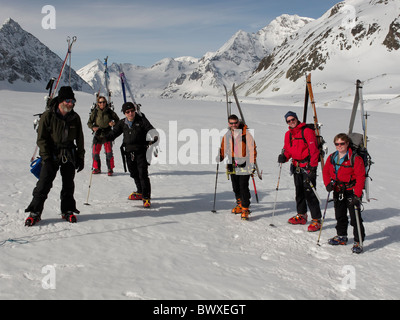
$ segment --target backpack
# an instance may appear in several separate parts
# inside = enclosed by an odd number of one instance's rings
[[[366,177],[369,177],[369,173],[372,163],[373,165],[372,159],[367,149],[364,145],[364,137],[362,134],[358,133],[351,133],[350,135],[349,133],[350,142],[349,147],[353,150],[353,154],[351,158],[351,165],[353,168],[354,164],[354,160],[356,155],[360,156],[362,159],[364,163],[366,175]]]
[[[317,141],[317,145],[319,152],[320,156],[318,157],[318,161],[321,162],[321,158],[322,160],[325,156],[325,150],[324,146],[326,142],[325,141],[322,136],[317,136],[316,134]],[[302,138],[292,138],[292,134],[290,131],[290,144],[292,147],[292,140],[302,139],[307,145],[307,142],[304,136],[304,130],[307,128],[312,129],[315,133],[315,124],[313,123],[309,123],[304,126],[301,131],[302,133]]]

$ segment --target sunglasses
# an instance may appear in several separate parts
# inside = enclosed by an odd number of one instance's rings
[[[72,99],[66,99],[64,100],[66,103],[70,103],[75,104],[76,102],[76,100]]]
[[[338,143],[335,143],[335,146],[342,146],[346,145],[346,142],[342,142]]]
[[[230,125],[234,125],[238,124],[238,120],[237,122],[229,122]]]
[[[97,103],[101,104],[105,104],[107,102],[105,101],[100,101]]]
[[[292,122],[296,121],[296,118],[291,118],[293,119],[290,119],[286,121],[288,124]]]
[[[130,110],[125,111],[125,114],[134,113],[135,113],[135,110],[134,109],[130,109]]]

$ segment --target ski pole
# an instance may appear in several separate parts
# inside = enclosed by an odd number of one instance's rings
[[[83,204],[85,205],[90,205],[88,201],[89,201],[89,197],[92,183],[93,171],[93,167],[91,170],[90,180],[88,190],[87,199],[86,203]]]
[[[270,225],[271,226],[276,226],[273,223],[275,212],[277,200],[277,198],[280,182],[282,167],[282,163],[280,163],[280,168],[279,172],[277,185],[276,190],[274,205],[272,215],[272,219]]]
[[[323,225],[325,218],[326,214],[329,201],[331,192],[329,192],[328,195],[326,202],[325,208],[323,216],[321,223],[321,226],[318,239],[317,244],[319,247],[320,245],[320,239],[322,232]]]
[[[361,214],[360,211],[360,207],[357,205],[355,205],[354,208],[355,208],[355,212],[357,227],[358,235],[359,239],[359,243],[362,250],[363,248],[363,243],[361,231],[361,227],[360,218]]]
[[[219,167],[219,163],[217,163],[216,176],[215,186],[214,199],[213,210],[210,212],[216,213],[216,208],[215,210],[216,205],[216,201],[217,185],[218,179]]]
[[[315,187],[311,181],[309,179],[308,182],[310,186],[317,198],[320,204],[322,203],[321,199],[317,192]]]
[[[321,206],[322,202],[321,199],[317,192],[315,187],[311,180],[309,179],[307,171],[303,168],[300,169],[303,171],[303,172],[307,177],[305,181],[306,182],[308,183],[318,200]]]
[[[251,176],[252,178],[254,189],[257,203],[259,203],[259,200],[257,191],[255,181],[253,173]]]

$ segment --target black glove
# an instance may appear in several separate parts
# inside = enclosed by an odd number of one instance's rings
[[[327,193],[328,192],[332,192],[334,188],[334,186],[332,182],[330,183],[326,186]]]
[[[305,173],[307,173],[307,178],[312,181],[316,179],[317,173],[317,167],[309,167],[309,170]]]
[[[77,172],[79,172],[83,170],[84,168],[84,159],[82,158],[78,158],[76,162],[76,166]]]
[[[357,207],[361,205],[362,201],[363,200],[359,197],[355,195],[353,195],[351,199],[350,197],[351,203],[351,205],[356,206],[357,206]]]
[[[159,137],[157,136],[155,136],[152,141],[150,141],[148,142],[148,146],[150,146],[154,144],[158,141]]]
[[[287,159],[285,155],[281,153],[280,155],[279,153],[278,159],[278,163],[286,163],[287,161]]]

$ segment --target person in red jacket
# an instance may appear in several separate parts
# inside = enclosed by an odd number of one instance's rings
[[[291,171],[294,177],[294,182],[296,190],[296,199],[297,215],[287,220],[291,224],[301,224],[303,225],[307,223],[307,205],[311,213],[312,221],[308,228],[309,233],[317,231],[321,228],[321,213],[319,200],[316,194],[316,182],[317,170],[320,153],[318,147],[317,139],[314,130],[306,126],[306,123],[301,123],[298,118],[296,113],[289,111],[284,117],[290,129],[286,132],[284,140],[284,148],[278,159],[278,163],[284,163],[292,158]]]
[[[337,236],[327,242],[332,245],[346,245],[348,240],[347,236],[348,220],[347,211],[350,215],[350,223],[353,227],[354,243],[353,251],[359,253],[358,251],[360,240],[360,236],[358,233],[357,222],[355,214],[355,205],[360,209],[362,195],[365,182],[365,168],[363,159],[360,156],[353,154],[353,151],[349,146],[351,140],[346,134],[342,133],[335,136],[334,141],[337,151],[331,154],[328,158],[323,170],[323,177],[324,183],[328,192],[333,191],[334,204],[335,212]],[[359,217],[362,242],[365,237],[365,230],[362,221],[361,214]]]

